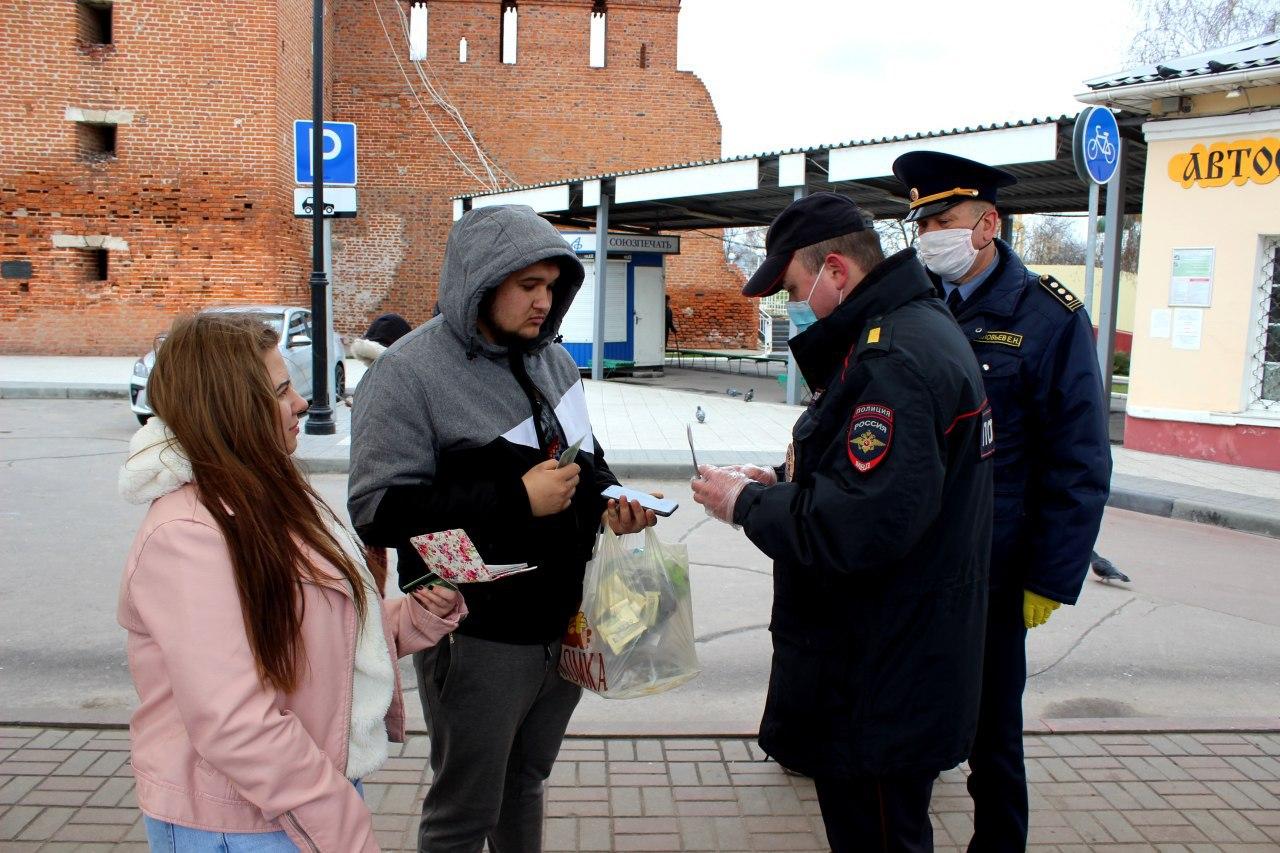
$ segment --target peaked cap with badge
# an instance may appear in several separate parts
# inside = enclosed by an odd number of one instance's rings
[[[1018,179],[1009,172],[955,155],[930,151],[915,151],[902,155],[895,160],[892,166],[893,173],[908,189],[908,210],[903,221],[912,222],[938,214],[962,202],[976,199],[996,203],[998,189],[1016,184]]]

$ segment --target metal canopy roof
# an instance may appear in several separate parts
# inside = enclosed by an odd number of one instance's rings
[[[1176,79],[1186,80],[1190,78],[1211,76],[1227,72],[1280,66],[1280,34],[1272,33],[1198,54],[1167,60],[1163,62],[1105,75],[1084,82],[1092,90],[1096,90]]]
[[[1074,116],[1065,116],[885,138],[561,180],[491,193],[455,196],[454,218],[459,218],[466,209],[494,204],[528,204],[555,224],[593,229],[600,195],[609,195],[609,230],[647,232],[766,225],[793,200],[798,186],[847,194],[877,219],[898,218],[906,212],[905,190],[891,174],[890,164],[898,155],[915,149],[941,150],[1007,168],[1020,182],[1001,191],[1001,212],[1011,214],[1087,211],[1088,186],[1077,177],[1071,155]],[[1141,118],[1119,116],[1127,150],[1126,213],[1141,212],[1146,146],[1140,130]]]

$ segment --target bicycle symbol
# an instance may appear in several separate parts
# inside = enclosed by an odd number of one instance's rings
[[[1086,145],[1086,159],[1095,161],[1100,155],[1108,165],[1115,162],[1116,153],[1114,144],[1110,140],[1110,132],[1105,132],[1099,127],[1095,127],[1093,138],[1089,139]]]

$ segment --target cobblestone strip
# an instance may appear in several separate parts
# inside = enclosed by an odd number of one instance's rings
[[[1280,735],[1238,733],[1174,734],[1155,735],[1085,734],[1029,736],[1026,740],[1032,809],[1030,847],[1035,851],[1275,850],[1280,848]],[[547,851],[819,851],[827,849],[812,782],[784,772],[748,740],[675,738],[609,739],[568,738],[548,785],[544,844]],[[74,850],[146,851],[145,836],[133,792],[126,731],[0,728],[0,848],[7,852]],[[387,765],[364,781],[376,833],[383,850],[415,850],[420,804],[430,781],[426,737],[395,746]],[[972,830],[971,806],[965,786],[965,768],[943,772],[935,785],[931,816],[938,851],[962,851]]]

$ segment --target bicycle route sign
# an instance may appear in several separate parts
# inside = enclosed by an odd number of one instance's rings
[[[1073,135],[1073,157],[1077,173],[1083,181],[1105,184],[1112,180],[1119,166],[1120,137],[1118,125],[1113,113],[1105,107],[1089,107],[1077,117]]]

